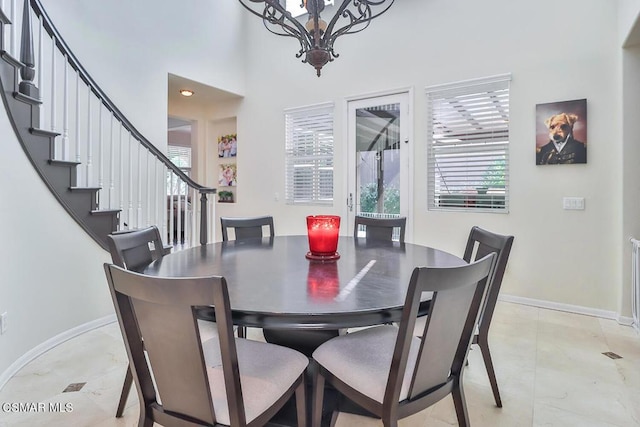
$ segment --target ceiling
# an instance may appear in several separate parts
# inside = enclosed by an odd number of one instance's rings
[[[175,102],[184,102],[185,98],[179,93],[181,89],[191,89],[195,94],[190,98],[195,104],[213,104],[235,99],[242,98],[238,95],[216,88],[182,77],[172,74],[168,74],[168,103],[171,104]],[[191,121],[168,116],[168,130],[182,132],[191,132]]]
[[[172,117],[168,117],[168,127],[167,125],[168,130],[172,131],[190,131],[191,126],[191,122],[187,120],[184,120]]]
[[[196,81],[172,74],[168,74],[168,99],[169,103],[176,100],[184,99],[182,95],[178,92],[182,89],[191,89],[194,93],[192,99],[196,100],[200,103],[217,103],[239,98],[239,95],[206,85]]]

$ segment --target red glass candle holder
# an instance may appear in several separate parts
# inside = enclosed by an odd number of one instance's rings
[[[307,259],[322,261],[330,261],[339,259],[340,255],[338,254],[337,250],[340,222],[340,217],[333,215],[317,215],[313,216],[307,216],[307,228],[309,244],[309,251],[306,255]]]

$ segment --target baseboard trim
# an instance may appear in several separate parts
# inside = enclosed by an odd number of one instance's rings
[[[0,391],[4,387],[9,380],[22,368],[35,359],[49,350],[66,341],[89,331],[114,322],[116,321],[116,315],[112,314],[89,322],[63,332],[49,339],[30,350],[9,366],[0,376]]]
[[[633,322],[631,318],[624,317],[615,312],[587,307],[548,301],[510,295],[500,294],[499,300],[514,303],[548,309],[573,313],[614,320],[623,325],[631,325]]]
[[[625,326],[631,326],[635,327],[634,325],[634,321],[632,317],[622,316],[618,315],[615,320],[617,320],[618,323]]]

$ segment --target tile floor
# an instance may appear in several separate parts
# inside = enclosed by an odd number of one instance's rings
[[[632,328],[621,326],[613,321],[508,303],[499,302],[493,322],[490,341],[504,406],[501,410],[495,406],[479,349],[472,349],[465,379],[465,387],[471,422],[474,427],[520,426],[603,427],[615,426],[622,427],[640,426],[640,337]],[[25,367],[0,390],[0,427],[71,426],[137,426],[138,407],[136,394],[132,392],[123,418],[115,419],[114,415],[127,363],[124,349],[117,324],[112,324],[83,334],[54,348]],[[436,427],[457,425],[452,399],[448,397],[427,410],[401,421],[401,427]],[[72,412],[8,412],[3,410],[7,403],[53,403],[70,404]],[[380,421],[348,414],[339,414],[337,427],[382,426]],[[80,391],[61,393],[71,383],[87,383]],[[621,359],[613,360],[601,353],[610,351],[620,355]],[[259,338],[261,333],[250,329],[250,337]]]

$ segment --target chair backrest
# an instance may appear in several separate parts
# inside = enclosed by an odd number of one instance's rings
[[[391,241],[393,237],[393,233],[395,228],[399,229],[399,242],[404,244],[405,237],[406,217],[392,218],[372,218],[361,216],[356,216],[354,226],[354,237],[358,237],[358,232],[361,225],[365,227],[366,239],[384,240]]]
[[[399,396],[405,373],[416,319],[418,314],[422,292],[433,292],[429,315],[426,320],[426,325],[421,339],[408,396],[410,400],[430,390],[441,388],[448,393],[462,370],[470,345],[484,295],[487,279],[491,273],[495,257],[494,253],[473,263],[455,267],[443,268],[421,267],[415,268],[411,278],[399,328],[389,379],[385,393],[385,402],[398,402]]]
[[[226,394],[229,402],[229,413],[232,424],[245,425],[245,413],[242,398],[227,286],[224,277],[176,278],[163,278],[147,276],[126,270],[114,265],[105,264],[104,266],[112,297],[123,336],[131,368],[141,402],[147,403],[143,409],[149,418],[165,425],[167,418],[194,418],[210,425],[215,424],[216,418],[203,350],[195,312],[196,306],[214,306]]]
[[[144,229],[123,230],[115,232],[107,236],[112,262],[121,267],[129,270],[138,271],[165,254],[165,250],[159,230],[156,226],[151,226]]]
[[[253,238],[263,238],[263,225],[269,228],[270,236],[274,236],[274,224],[272,216],[261,216],[259,217],[236,218],[224,217],[220,217],[221,223],[222,237],[223,241],[229,241],[228,229],[233,227],[235,234],[235,240],[241,240]]]
[[[491,276],[488,281],[487,292],[480,315],[479,328],[487,333],[494,312],[506,267],[513,242],[515,236],[502,235],[496,234],[475,226],[470,231],[463,259],[468,262],[481,258],[490,253],[497,253],[496,265]]]

